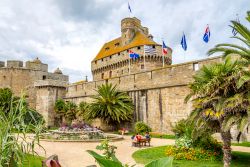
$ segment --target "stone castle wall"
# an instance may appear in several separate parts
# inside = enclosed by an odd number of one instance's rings
[[[55,73],[48,72],[48,65],[42,63],[38,60],[24,62],[16,60],[7,61],[7,63],[0,61],[0,88],[4,88],[7,87],[11,89],[16,96],[20,96],[24,93],[28,102],[30,107],[36,110],[46,117],[45,118],[47,125],[53,125],[53,119],[47,119],[55,116],[51,116],[54,112],[53,108],[54,104],[52,101],[56,101],[53,99],[61,98],[65,96],[66,85],[68,84],[68,76],[59,73],[53,72]],[[44,93],[42,90],[46,88],[48,93],[44,97]]]
[[[192,77],[195,73],[196,70],[205,64],[209,64],[211,63],[220,61],[222,57],[213,58],[197,61],[174,65],[170,65],[166,67],[153,70],[134,74],[111,78],[111,79],[95,81],[85,83],[69,85],[67,88],[67,91],[65,99],[78,103],[82,101],[91,102],[90,96],[94,95],[98,86],[107,83],[111,83],[117,86],[119,90],[128,92],[132,99],[134,104],[134,121],[143,121],[149,124],[153,129],[155,131],[171,133],[171,125],[175,124],[179,120],[187,117],[190,112],[192,107],[191,103],[184,104],[184,99],[189,91],[188,84],[193,80]]]

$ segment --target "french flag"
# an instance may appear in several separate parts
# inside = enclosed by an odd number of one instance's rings
[[[164,40],[162,46],[162,51],[163,55],[166,55],[168,52],[167,47],[164,42]]]
[[[208,42],[210,39],[210,30],[208,24],[205,30],[205,32],[203,38],[204,42],[208,43]]]

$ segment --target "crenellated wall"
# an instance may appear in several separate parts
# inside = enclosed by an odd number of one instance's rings
[[[41,113],[45,116],[47,125],[53,125],[54,121],[53,119],[54,115],[53,107],[54,103],[52,104],[53,99],[61,98],[65,96],[66,85],[68,84],[68,76],[62,74],[58,68],[54,73],[48,72],[48,65],[42,63],[38,58],[32,61],[28,61],[25,63],[21,61],[15,60],[8,60],[7,63],[0,61],[0,88],[8,87],[13,91],[16,96],[21,96],[22,93],[25,93],[28,102],[30,107],[36,110]],[[45,88],[49,90],[48,97],[44,96],[44,91],[40,91]],[[58,90],[60,93],[56,95],[52,90]],[[46,114],[51,116],[46,116],[45,112],[49,112]],[[45,103],[46,100],[51,103]]]
[[[192,77],[198,69],[205,64],[221,61],[221,57],[214,57],[212,58],[180,64],[171,65],[153,70],[118,77],[114,77],[110,79],[89,82],[70,85],[67,87],[67,91],[65,99],[79,103],[82,101],[91,102],[90,96],[94,95],[98,86],[107,83],[111,83],[117,86],[119,90],[128,92],[133,101],[134,107],[134,121],[143,121],[149,124],[153,129],[155,131],[171,133],[171,125],[173,125],[179,120],[187,117],[191,110],[191,103],[185,104],[184,99],[189,91],[188,84],[193,80]]]

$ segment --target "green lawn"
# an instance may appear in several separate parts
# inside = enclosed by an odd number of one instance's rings
[[[250,147],[250,142],[244,142],[240,143],[232,143],[233,146],[239,146]]]
[[[151,161],[156,159],[165,157],[166,156],[165,153],[166,146],[160,146],[162,147],[157,147],[146,149],[139,150],[133,153],[132,157],[134,158],[137,163],[145,164],[151,162]],[[174,167],[222,167],[223,165],[223,163],[219,161],[194,161],[178,160],[174,160]],[[237,152],[233,152],[233,155],[234,157],[232,161],[232,167],[249,167],[250,161],[250,153]]]
[[[42,167],[42,160],[45,158],[42,157],[30,155],[28,153],[27,158],[27,160],[25,160],[24,165],[23,167]]]

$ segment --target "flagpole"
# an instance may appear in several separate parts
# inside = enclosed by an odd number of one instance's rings
[[[163,67],[165,66],[164,58],[163,47],[162,45],[162,59]],[[162,39],[162,43],[163,45],[163,37]]]
[[[131,59],[129,54],[129,73],[129,75],[131,70],[130,69],[131,68],[130,65],[131,67],[130,63],[130,59]]]
[[[143,50],[144,48],[143,56],[144,54],[144,71],[146,71],[145,58],[145,44]]]

